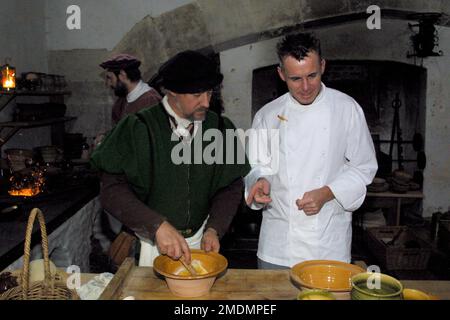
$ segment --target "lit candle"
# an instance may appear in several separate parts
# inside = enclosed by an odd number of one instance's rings
[[[2,67],[2,87],[8,91],[11,89],[14,89],[16,85],[15,78],[15,68],[11,67],[7,64],[6,65]]]

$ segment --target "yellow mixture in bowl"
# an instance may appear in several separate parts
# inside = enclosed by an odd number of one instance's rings
[[[194,269],[197,273],[199,275],[203,275],[208,273],[208,269],[207,271],[202,264],[202,262],[198,260],[192,260],[191,264]],[[180,268],[176,270],[175,275],[184,276],[191,276],[190,272],[183,266],[180,267]]]

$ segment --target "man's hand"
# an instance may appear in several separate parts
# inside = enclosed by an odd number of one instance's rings
[[[101,143],[104,139],[106,135],[106,133],[105,132],[101,132],[97,134],[94,140],[94,150],[98,145],[102,144]]]
[[[261,178],[252,186],[249,192],[249,194],[246,200],[247,205],[252,205],[250,204],[254,201],[260,204],[267,204],[271,202],[272,201],[269,195],[270,193],[270,183],[265,178]]]
[[[220,246],[219,238],[217,233],[215,229],[211,228],[208,228],[204,233],[202,238],[201,245],[201,249],[205,250],[207,252],[213,251],[214,252],[219,252]]]
[[[177,260],[183,255],[187,263],[191,263],[191,256],[189,246],[184,238],[171,224],[166,221],[164,221],[157,230],[155,236],[156,243],[161,254],[165,254],[172,258],[172,259]]]
[[[297,199],[296,203],[299,210],[303,210],[306,215],[314,215],[318,213],[326,202],[330,201],[334,199],[334,195],[331,190],[328,186],[324,186],[324,187],[310,191],[305,193],[301,199]]]

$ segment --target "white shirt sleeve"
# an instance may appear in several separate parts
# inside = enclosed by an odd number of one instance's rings
[[[254,119],[251,132],[249,136],[247,148],[248,152],[248,158],[252,169],[244,179],[245,185],[245,199],[246,199],[252,186],[261,178],[267,179],[271,185],[273,173],[274,174],[272,166],[273,162],[270,150],[270,130],[268,130],[262,119],[257,114]],[[256,210],[262,209],[265,205],[253,202],[250,206],[251,209]]]
[[[378,168],[373,142],[361,107],[355,101],[355,105],[352,109],[351,116],[346,138],[347,140],[345,155],[347,161],[342,171],[328,186],[333,193],[336,199],[346,211],[356,211],[362,204],[366,195],[366,186],[372,182]]]

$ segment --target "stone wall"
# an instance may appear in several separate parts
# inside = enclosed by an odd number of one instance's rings
[[[1,41],[0,46],[0,66],[4,64],[6,58],[11,58],[9,64],[15,67],[18,76],[22,73],[31,71],[38,72],[48,72],[48,60],[46,43],[45,8],[45,0],[30,0],[12,1],[2,0],[0,4],[0,37]],[[50,127],[44,127],[42,128],[21,130],[6,143],[1,150],[18,147],[25,148],[32,148],[38,146],[50,144]],[[48,99],[42,98],[33,98],[24,97],[14,100],[4,109],[0,113],[0,122],[6,122],[12,120],[14,110],[16,102],[20,102],[39,103],[48,101]],[[0,97],[0,103],[4,103],[6,97]]]
[[[448,105],[450,88],[449,82],[448,55],[450,51],[449,24],[450,2],[445,0],[378,0],[377,4],[383,11],[382,29],[370,31],[365,27],[366,8],[374,1],[341,0],[337,1],[291,0],[272,1],[244,0],[151,1],[131,1],[124,6],[120,0],[94,2],[85,0],[77,1],[82,10],[82,30],[68,31],[65,27],[65,10],[71,2],[67,0],[58,1],[46,0],[47,43],[49,61],[48,72],[66,74],[72,94],[67,101],[69,115],[78,116],[77,120],[67,125],[69,132],[80,132],[90,137],[111,127],[110,117],[111,105],[114,98],[102,82],[102,71],[97,65],[113,52],[127,51],[142,59],[144,79],[149,79],[155,72],[160,64],[177,51],[188,49],[214,50],[221,54],[222,68],[225,75],[223,96],[227,115],[240,127],[247,128],[251,122],[251,69],[275,63],[274,44],[280,35],[295,30],[313,30],[323,39],[324,49],[330,59],[364,59],[385,60],[413,63],[412,59],[406,59],[406,51],[411,51],[407,15],[416,12],[437,12],[445,14],[439,23],[440,47],[445,56],[424,59],[424,67],[428,70],[425,150],[428,156],[428,166],[425,172],[425,216],[438,209],[446,210],[449,205],[450,155],[449,141],[450,131],[448,125],[450,117]]]

